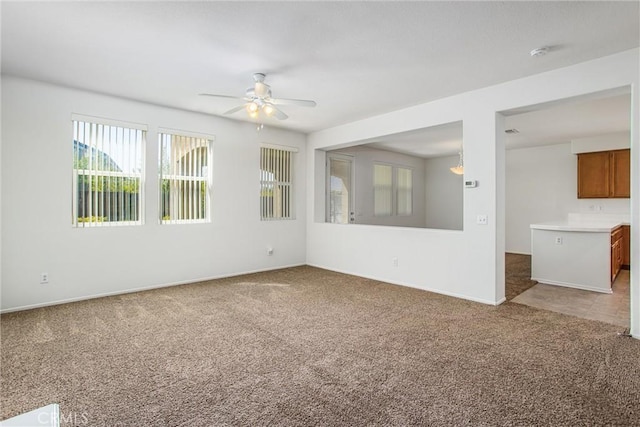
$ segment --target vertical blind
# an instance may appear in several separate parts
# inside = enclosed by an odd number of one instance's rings
[[[380,164],[374,164],[373,170],[374,206],[374,216],[408,215],[412,215],[412,170],[407,168]]]
[[[261,220],[293,219],[292,184],[292,161],[294,153],[290,150],[263,146],[260,149],[260,216]]]
[[[147,131],[122,126],[78,120],[73,120],[73,187],[72,224],[77,227],[87,227],[117,225],[140,225],[143,218],[142,212],[143,202],[140,191],[143,186],[144,166],[143,150]]]
[[[159,133],[160,145],[159,168],[160,178],[160,221],[165,224],[206,222],[210,221],[209,210],[209,194],[210,180],[209,176],[210,140],[205,138],[178,135],[166,133]]]
[[[388,165],[374,164],[373,174],[374,182],[373,184],[374,188],[374,216],[388,216],[392,215],[392,167]]]
[[[410,169],[398,167],[396,170],[396,188],[397,210],[397,215],[412,215],[412,170]]]

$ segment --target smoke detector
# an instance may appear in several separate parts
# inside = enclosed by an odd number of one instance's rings
[[[549,51],[549,48],[545,46],[543,47],[537,48],[530,51],[530,56],[533,57],[537,57],[546,55]]]

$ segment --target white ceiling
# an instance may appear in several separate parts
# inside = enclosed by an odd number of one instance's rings
[[[530,106],[519,110],[502,112],[505,116],[505,129],[517,129],[519,133],[505,135],[505,148],[510,149],[565,143],[585,137],[630,131],[630,95],[624,89],[575,99],[570,99],[549,105]],[[448,124],[361,141],[356,144],[369,144],[377,148],[428,158],[455,155],[461,150],[463,133],[462,121]]]
[[[291,117],[282,122],[266,118],[268,124],[305,132],[310,132],[501,82],[588,60],[639,46],[639,2],[627,2],[397,2],[1,2],[2,73],[184,109],[218,115],[235,106],[235,101],[198,97],[201,92],[241,95],[252,82],[252,72],[265,72],[274,97],[312,99],[318,102],[317,108],[282,107]],[[553,48],[547,56],[530,58],[529,50],[545,45]],[[242,110],[231,117],[246,120]]]

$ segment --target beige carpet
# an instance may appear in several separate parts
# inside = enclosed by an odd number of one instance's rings
[[[1,420],[52,402],[60,402],[63,425],[117,426],[404,425],[556,425],[561,426],[638,425],[640,418],[640,341],[616,336],[619,327],[509,303],[494,307],[308,267],[295,268],[1,315]]]
[[[507,300],[511,300],[538,283],[535,281],[531,280],[531,256],[527,255],[510,253],[505,253],[505,296]]]

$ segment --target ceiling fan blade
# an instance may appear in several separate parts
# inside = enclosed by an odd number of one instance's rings
[[[246,106],[246,104],[244,104],[231,109],[223,113],[223,114],[228,115],[228,114],[232,114],[245,108]]]
[[[228,99],[243,100],[248,100],[244,97],[233,96],[225,95],[211,94],[203,93],[202,93],[198,95],[201,96],[206,96],[211,97]]]
[[[276,118],[280,120],[284,120],[288,118],[288,115],[287,115],[283,112],[274,106],[272,104],[271,107],[273,110],[273,111],[272,115],[276,117]]]
[[[268,100],[275,105],[291,105],[307,107],[314,107],[317,105],[315,101],[309,100],[290,99],[280,98],[272,98]]]

